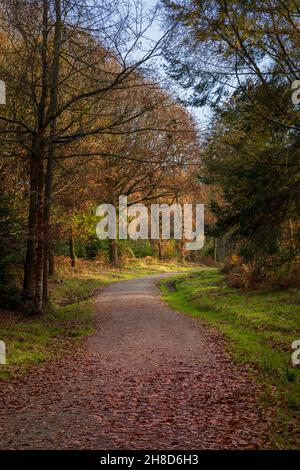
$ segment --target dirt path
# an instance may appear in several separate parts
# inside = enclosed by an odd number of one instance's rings
[[[146,278],[117,283],[108,286],[95,300],[99,315],[99,331],[85,343],[79,356],[51,364],[32,374],[0,387],[1,400],[0,423],[0,448],[35,449],[170,449],[197,449],[254,448],[262,445],[268,420],[267,413],[258,405],[256,385],[250,379],[246,371],[233,365],[225,353],[222,342],[218,335],[188,316],[172,311],[160,299],[155,285],[161,276],[152,276]]]

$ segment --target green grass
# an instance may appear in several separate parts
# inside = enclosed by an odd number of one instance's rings
[[[132,261],[122,269],[114,269],[99,265],[97,262],[90,262],[78,260],[78,265],[75,269],[71,268],[68,259],[57,259],[57,274],[50,282],[50,302],[46,313],[42,316],[32,318],[13,312],[0,315],[0,339],[5,341],[7,350],[7,365],[0,367],[0,380],[6,380],[16,373],[26,371],[31,365],[43,363],[71,350],[72,345],[93,332],[95,313],[93,306],[92,296],[96,289],[113,282],[135,278],[146,275],[164,272],[185,271],[190,267],[180,265],[175,262],[159,262],[151,258],[139,261]]]
[[[75,341],[89,334],[93,331],[93,323],[94,315],[92,305],[90,301],[83,301],[60,307],[53,304],[49,307],[49,311],[45,314],[36,318],[24,317],[19,315],[15,317],[13,315],[0,323],[0,331],[1,339],[5,340],[7,351],[7,366],[1,366],[0,375],[0,379],[8,379],[14,373],[26,371],[29,366],[33,364],[38,364],[54,358],[64,351],[67,351]]]
[[[176,277],[175,284],[175,289],[169,289],[167,280],[162,281],[161,287],[164,297],[174,309],[196,316],[225,334],[228,339],[228,347],[234,359],[243,364],[249,364],[253,366],[253,371],[264,386],[263,398],[278,408],[278,416],[276,431],[272,437],[272,446],[282,448],[298,448],[300,443],[300,437],[295,435],[295,429],[299,434],[300,406],[300,370],[291,365],[291,344],[293,340],[300,339],[300,289],[295,289],[288,291],[245,291],[229,288],[226,284],[223,277],[217,270],[208,268],[187,276]]]

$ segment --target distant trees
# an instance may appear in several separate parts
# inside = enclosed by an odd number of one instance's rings
[[[145,84],[138,89],[128,90],[127,96],[122,98],[117,95],[111,106],[115,109],[110,111],[117,114],[120,107],[130,107],[131,112],[140,108],[142,102],[148,101],[148,110],[134,120],[124,125],[122,133],[111,134],[100,142],[91,137],[89,145],[78,161],[79,151],[76,156],[71,152],[62,159],[63,165],[61,172],[62,178],[57,178],[55,186],[62,186],[62,190],[59,195],[58,202],[65,212],[72,211],[78,212],[79,208],[92,204],[96,206],[104,202],[118,207],[119,196],[123,195],[127,196],[129,205],[140,202],[147,204],[157,200],[168,201],[188,192],[197,184],[193,173],[195,160],[199,159],[199,147],[195,126],[189,115],[168,96],[160,90],[148,86],[141,77],[135,77],[139,82]],[[118,242],[109,239],[109,254],[111,263],[118,265]],[[72,181],[72,188],[67,183],[68,174]],[[80,193],[80,202],[77,198]]]
[[[106,131],[117,130],[125,122],[135,119],[135,115],[128,114],[126,109],[115,118],[107,112],[107,104],[112,98],[112,91],[125,92],[133,83],[129,80],[132,74],[154,51],[149,52],[135,63],[131,62],[130,53],[142,32],[135,29],[124,2],[118,10],[114,2],[74,2],[59,0],[24,1],[8,0],[1,8],[1,33],[5,38],[0,70],[2,79],[8,83],[8,105],[1,117],[4,143],[16,145],[28,161],[30,193],[29,200],[28,233],[24,277],[24,297],[33,301],[33,313],[40,313],[43,308],[43,301],[47,299],[47,268],[49,253],[49,241],[46,235],[49,231],[51,211],[52,185],[56,155],[62,148],[91,136],[102,135]],[[138,114],[144,111],[140,107]],[[129,45],[125,51],[126,41]]]
[[[32,304],[32,314],[41,313],[48,298],[48,272],[53,270],[53,250],[54,238],[52,221],[59,225],[59,213],[64,221],[78,210],[85,211],[93,204],[102,202],[104,197],[115,197],[118,192],[123,191],[132,197],[146,199],[155,196],[155,191],[166,177],[166,166],[179,167],[175,159],[188,159],[189,148],[185,143],[187,134],[191,146],[197,139],[190,119],[170,99],[146,73],[145,65],[152,58],[160,54],[167,38],[167,34],[155,43],[145,38],[145,33],[153,21],[153,15],[146,18],[142,15],[142,6],[136,1],[134,16],[131,10],[131,2],[58,0],[9,0],[0,6],[0,76],[7,84],[7,105],[0,108],[0,135],[3,184],[8,195],[16,194],[24,226],[27,217],[25,258],[24,267],[23,297],[27,304]],[[69,231],[70,251],[75,264],[75,256],[72,223],[65,224]],[[13,181],[13,188],[7,185],[9,181]],[[179,147],[185,147],[179,156]]]

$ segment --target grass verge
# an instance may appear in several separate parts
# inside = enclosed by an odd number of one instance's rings
[[[288,291],[245,291],[229,288],[226,284],[222,275],[215,269],[207,268],[193,274],[177,277],[170,289],[170,281],[162,280],[161,287],[163,296],[172,308],[198,317],[225,334],[228,339],[228,347],[234,359],[240,363],[251,364],[256,377],[263,385],[264,392],[262,398],[272,405],[277,407],[277,414],[276,425],[272,433],[270,445],[274,448],[299,448],[300,440],[300,370],[292,367],[291,358],[291,343],[296,339],[300,339],[300,289],[295,289]]]
[[[26,371],[31,365],[43,363],[67,352],[80,340],[93,332],[95,315],[92,298],[94,292],[105,285],[113,282],[135,278],[146,275],[164,272],[185,271],[190,267],[181,265],[175,262],[160,262],[152,258],[139,261],[134,259],[121,269],[114,269],[104,266],[96,261],[90,262],[78,259],[77,268],[71,268],[69,258],[58,258],[56,262],[56,275],[50,282],[50,295],[51,301],[44,316],[28,317],[16,312],[6,311],[0,311],[0,339],[5,341],[7,350],[7,365],[0,366],[0,380],[6,380],[15,374]]]

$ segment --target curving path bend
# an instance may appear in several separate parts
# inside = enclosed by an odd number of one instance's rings
[[[255,448],[264,446],[266,431],[270,424],[270,412],[261,406],[258,399],[259,390],[247,371],[240,366],[234,365],[225,351],[224,342],[218,333],[189,316],[171,310],[160,298],[156,285],[159,279],[169,275],[157,275],[111,284],[100,293],[95,300],[98,313],[98,331],[84,343],[76,355],[47,365],[31,374],[0,386],[0,449],[11,449],[220,449]]]

